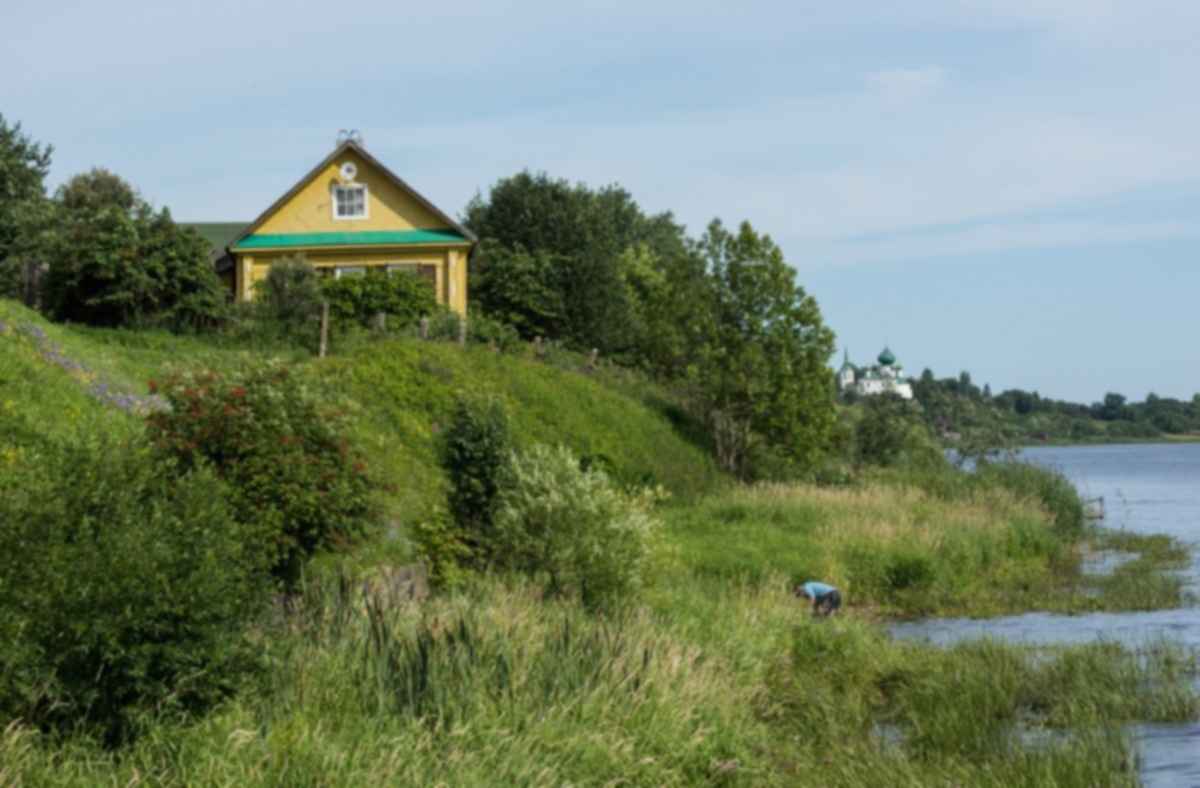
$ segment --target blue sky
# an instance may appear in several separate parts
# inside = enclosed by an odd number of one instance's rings
[[[671,210],[695,232],[715,215],[732,224],[746,218],[776,239],[854,358],[865,361],[888,342],[911,372],[928,366],[941,376],[969,369],[976,381],[1089,402],[1114,389],[1139,400],[1148,392],[1188,398],[1200,389],[1200,265],[1200,108],[1194,93],[1200,70],[1200,3],[1116,0],[912,0],[905,4],[798,2],[481,3],[464,0],[431,10],[398,3],[125,2],[89,3],[6,0],[0,14],[0,112],[56,148],[51,184],[94,166],[108,166],[183,221],[251,219],[332,148],[338,128],[359,128],[373,152],[448,212],[458,213],[475,192],[524,167],[596,185],[620,182],[649,210]]]

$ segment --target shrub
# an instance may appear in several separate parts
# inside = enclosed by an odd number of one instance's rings
[[[466,576],[467,568],[476,562],[477,551],[469,544],[465,533],[443,508],[438,507],[411,525],[411,537],[427,567],[431,584],[440,589],[452,588],[461,584]]]
[[[315,270],[302,255],[284,257],[271,265],[265,278],[255,284],[256,302],[268,317],[281,323],[292,325],[311,323],[319,311],[322,298],[322,289]]]
[[[522,346],[521,337],[513,326],[479,312],[472,312],[467,320],[466,331],[466,340],[472,343],[488,345],[501,352],[512,352]],[[436,341],[455,341],[459,339],[462,317],[456,313],[449,310],[439,310],[429,322],[428,339]]]
[[[493,526],[494,506],[502,472],[511,451],[511,435],[507,415],[501,402],[495,399],[473,400],[460,396],[441,442],[441,463],[449,479],[448,509],[474,562],[480,564],[489,562],[488,548]]]
[[[275,362],[248,367],[237,375],[206,371],[173,374],[156,387],[171,407],[148,417],[151,435],[160,451],[188,469],[207,462],[232,488],[232,505],[241,518],[267,524],[276,539],[275,573],[287,582],[294,582],[305,559],[317,551],[343,544],[362,534],[375,519],[376,507],[364,461],[343,435],[348,431],[345,414],[283,365]]]
[[[493,319],[482,313],[472,313],[468,320],[468,341],[489,345],[501,352],[511,352],[521,344],[520,336],[514,327],[501,321]]]
[[[492,552],[498,564],[545,579],[547,593],[577,595],[587,607],[606,606],[635,591],[642,584],[656,523],[641,504],[615,488],[601,470],[581,470],[579,459],[566,448],[551,448],[538,445],[526,452],[514,454],[503,468],[496,504]]]
[[[69,731],[80,727],[116,745],[136,734],[138,717],[145,712],[199,712],[233,691],[243,674],[257,664],[244,627],[264,603],[266,556],[255,533],[231,516],[227,488],[204,467],[178,472],[142,444],[85,444],[68,448],[44,448],[32,461],[0,467],[0,693],[0,721],[20,718],[45,730]]]
[[[900,465],[920,442],[918,426],[910,405],[895,394],[884,394],[866,398],[861,406],[863,412],[854,429],[857,464],[885,467]]]
[[[402,325],[410,324],[425,316],[433,314],[437,307],[434,292],[428,281],[412,274],[369,270],[365,275],[326,280],[322,287],[324,297],[329,301],[331,314],[338,321],[349,321],[365,326],[379,313],[384,313]]]

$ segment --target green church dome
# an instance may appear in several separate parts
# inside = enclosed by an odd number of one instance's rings
[[[879,355],[877,359],[880,365],[889,366],[896,362],[896,358],[889,348],[885,347]]]

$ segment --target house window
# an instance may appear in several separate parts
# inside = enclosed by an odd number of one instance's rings
[[[404,272],[425,279],[432,287],[435,283],[437,266],[433,265],[414,263],[397,263],[395,264],[389,264],[385,267],[389,274]]]
[[[367,269],[363,266],[339,266],[334,269],[334,277],[338,279],[345,277],[360,277],[365,275]]]
[[[367,207],[367,190],[365,185],[334,185],[333,190],[333,205],[334,219],[343,220],[364,219],[368,218]]]

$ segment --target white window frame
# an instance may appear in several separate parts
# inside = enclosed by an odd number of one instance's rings
[[[351,265],[349,266],[338,266],[334,268],[334,279],[341,279],[343,275],[350,276],[366,276],[368,270],[368,266],[362,265]]]
[[[357,221],[369,219],[369,192],[367,184],[334,184],[331,188],[331,213],[333,221]],[[338,196],[340,190],[361,190],[363,197],[363,214],[355,216],[342,216],[338,214]]]

